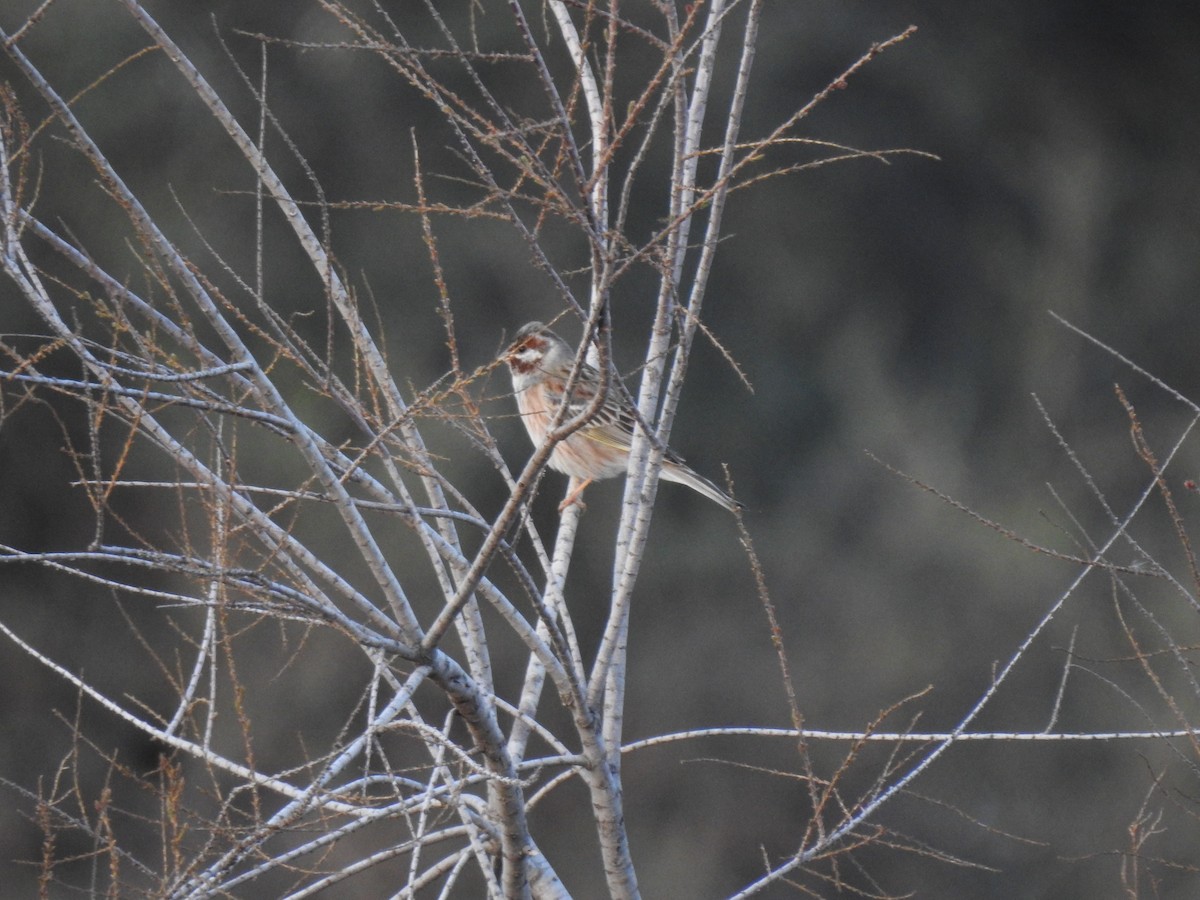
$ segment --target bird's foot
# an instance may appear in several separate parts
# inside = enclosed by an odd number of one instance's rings
[[[581,496],[585,488],[592,483],[593,479],[588,478],[575,486],[564,500],[559,505],[558,509],[560,514],[565,512],[571,505],[577,505],[581,513],[586,511],[586,505],[583,501]]]

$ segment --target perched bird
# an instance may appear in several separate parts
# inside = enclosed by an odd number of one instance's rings
[[[535,447],[542,444],[558,409],[574,362],[575,352],[570,345],[540,322],[531,322],[520,329],[502,357],[509,367],[518,409],[528,433]],[[549,459],[550,467],[579,481],[580,485],[561,507],[568,506],[591,481],[613,477],[625,473],[636,420],[632,409],[616,390],[610,389],[601,408],[590,422],[556,445]],[[686,485],[732,512],[742,507],[712,482],[692,470],[668,448],[664,457],[660,478]],[[583,411],[602,385],[597,369],[585,364],[574,388],[566,420]]]

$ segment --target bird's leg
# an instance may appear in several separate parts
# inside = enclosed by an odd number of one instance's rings
[[[558,508],[560,513],[565,512],[565,510],[573,504],[577,504],[582,512],[587,507],[580,498],[582,493],[592,482],[593,478],[587,478],[581,482],[572,476],[568,488],[572,488],[567,496],[560,504]]]

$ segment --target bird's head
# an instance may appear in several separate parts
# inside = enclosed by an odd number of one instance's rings
[[[520,329],[502,357],[507,364],[514,377],[530,375],[539,370],[545,371],[570,364],[572,353],[568,344],[552,332],[542,322],[531,322]]]

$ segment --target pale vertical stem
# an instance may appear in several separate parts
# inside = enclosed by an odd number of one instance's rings
[[[607,886],[611,897],[621,900],[636,900],[640,895],[630,852],[623,808],[623,799],[619,768],[610,765],[600,733],[600,723],[590,708],[573,710],[577,728],[582,744],[582,754],[588,762],[579,773],[589,790],[599,839]]]
[[[757,0],[752,4],[743,36],[742,57],[723,146],[717,195],[711,203],[704,245],[690,295],[687,313],[680,325],[680,339],[656,428],[657,446],[644,442],[648,451],[644,470],[639,472],[642,503],[632,505],[633,522],[620,559],[613,600],[614,612],[621,615],[607,637],[594,671],[589,697],[594,695],[602,675],[604,695],[604,739],[614,765],[619,765],[619,749],[623,730],[624,687],[628,634],[628,610],[648,534],[654,496],[666,443],[682,387],[691,342],[716,245],[756,41],[760,4]],[[687,119],[682,158],[680,241],[676,244],[670,286],[677,289],[681,281],[692,216],[686,213],[694,201],[699,148],[724,10],[723,0],[715,0],[710,10]],[[655,399],[661,382],[665,353],[657,358]],[[649,361],[643,383],[644,388],[650,374]]]
[[[264,223],[264,188],[263,179],[256,172],[255,183],[255,227],[256,243],[255,266],[255,295],[258,303],[265,304]],[[260,75],[259,98],[258,143],[259,153],[265,157],[265,141],[267,118],[267,78],[268,68],[267,45],[264,41],[260,48]]]
[[[692,339],[696,328],[718,242],[737,144],[756,48],[758,28],[761,16],[762,0],[751,0],[743,36],[742,51],[723,142],[718,173],[710,205],[704,240],[684,319],[681,324],[680,343],[676,356],[659,423],[660,436],[669,432],[681,393]]]
[[[610,365],[608,361],[609,318],[606,304],[611,265],[611,245],[608,234],[608,173],[601,163],[607,157],[607,131],[610,96],[602,98],[574,25],[560,0],[551,0],[550,5],[575,62],[589,111],[593,148],[593,168],[589,196],[594,222],[592,253],[592,282],[589,317],[584,336],[585,342],[596,338],[600,343],[598,356],[604,378],[610,377]],[[576,711],[576,723],[589,764],[584,773],[595,813],[607,885],[612,897],[636,899],[639,895],[625,827],[619,773],[619,769],[610,765],[600,734],[601,721],[592,715],[590,702],[585,709]],[[616,18],[616,0],[610,4],[611,23]],[[610,54],[616,33],[610,28]],[[611,81],[606,79],[606,88],[611,88]],[[601,325],[598,335],[594,329]]]
[[[585,684],[586,678],[581,651],[565,597],[565,586],[574,547],[581,512],[573,503],[560,520],[559,533],[556,537],[555,553],[547,581],[548,606],[556,615],[567,642],[570,658],[562,663],[573,675],[576,682],[581,685]]]
[[[518,704],[518,714],[515,718],[508,739],[507,750],[514,763],[518,764],[523,761],[532,727],[528,721],[536,717],[537,709],[545,682],[545,667],[535,655],[531,654],[527,664],[520,698]],[[538,622],[537,634],[545,640],[549,639],[549,627],[543,622]]]
[[[593,167],[590,180],[589,201],[594,218],[596,234],[602,241],[607,224],[607,186],[608,180],[601,167],[607,152],[607,118],[605,112],[609,98],[601,96],[601,90],[587,57],[576,27],[564,3],[560,0],[551,0],[549,6],[575,67],[588,111],[591,135]],[[563,127],[569,129],[570,123],[564,120]]]
[[[692,216],[687,213],[695,198],[699,147],[725,7],[725,0],[715,0],[709,10],[694,85],[689,103],[683,77],[674,79],[679,98],[676,103],[677,123],[671,214],[680,224],[668,235],[667,262],[663,272],[656,315],[647,352],[638,402],[643,421],[650,423],[656,421],[671,334],[672,310],[682,277]],[[589,703],[598,703],[602,692],[611,689],[623,694],[623,674],[630,600],[650,524],[664,441],[670,431],[659,428],[656,433],[660,446],[655,449],[640,427],[635,429],[615,558],[612,609],[589,685]],[[605,736],[612,755],[620,745],[623,699],[605,699]],[[676,59],[677,74],[684,60]],[[615,666],[620,670],[612,674],[609,670]]]
[[[488,770],[497,777],[489,780],[489,807],[500,833],[501,852],[500,857],[502,887],[506,898],[526,898],[530,896],[526,864],[534,865],[539,859],[541,865],[548,865],[536,848],[529,833],[523,791],[517,772],[507,752],[506,741],[498,723],[494,704],[452,659],[439,651],[433,651],[429,678],[446,693],[469,730]]]
[[[566,581],[581,513],[578,504],[571,504],[562,514],[556,540],[554,556],[547,578],[546,590],[543,599],[545,608],[556,617],[567,637],[573,659],[563,660],[563,665],[574,670],[580,683],[583,679],[581,656],[565,601],[563,588]],[[515,720],[509,737],[508,751],[515,764],[523,759],[531,728],[529,721],[535,717],[545,678],[545,667],[535,654],[531,654],[518,707],[520,714]],[[550,645],[550,623],[540,620],[537,630],[539,636]]]
[[[210,501],[212,511],[211,536],[214,572],[219,573],[209,580],[206,590],[208,603],[206,608],[204,630],[198,645],[198,653],[194,666],[175,713],[164,729],[173,735],[179,729],[190,710],[204,671],[214,659],[216,648],[216,621],[217,609],[222,597],[220,573],[225,572],[229,510],[227,501],[221,493],[215,493]],[[209,683],[210,695],[207,706],[204,745],[209,747],[216,708],[215,701],[216,678]],[[218,448],[213,452],[219,457],[223,423],[217,423],[215,439]],[[214,471],[220,458],[214,461]]]
[[[680,339],[663,402],[657,428],[658,445],[649,450],[643,494],[653,494],[664,449],[682,389],[691,344],[716,249],[752,64],[754,58],[762,0],[753,0],[743,34],[741,60],[727,124],[714,196],[710,203],[704,243],[683,321],[680,325]],[[619,747],[622,735],[625,660],[628,626],[628,605],[640,565],[651,517],[651,505],[647,503],[639,507],[625,554],[624,565],[614,592],[614,607],[621,603],[625,608],[624,616],[615,632],[610,668],[603,672],[605,691],[604,739],[609,749]],[[698,141],[704,114],[694,115],[698,104],[706,103],[713,61],[710,55],[706,69],[703,51],[688,122],[688,138]],[[710,11],[710,28],[705,41],[714,35],[723,12],[721,0],[716,1]],[[684,184],[694,198],[695,165],[690,168],[691,181]],[[593,690],[600,670],[601,657],[593,674]],[[681,229],[691,221],[688,215],[681,224]]]
[[[683,41],[674,4],[664,5],[671,48],[671,91],[674,103],[673,154],[668,221],[679,222],[683,214],[685,149],[687,141],[687,98]],[[672,265],[661,269],[660,285],[639,394],[638,405],[643,421],[653,414],[661,381],[662,367],[670,337],[671,305],[675,290]],[[615,596],[629,546],[630,535],[641,505],[651,503],[653,498],[645,498],[642,489],[649,442],[639,426],[634,432],[627,469],[622,510],[615,547],[612,591]],[[666,236],[665,259],[669,262],[675,259],[681,245],[681,230],[673,227]],[[589,691],[589,702],[595,696],[600,683],[594,674]],[[598,661],[606,659],[606,647],[602,645]]]
[[[218,601],[218,581],[215,577],[210,582],[207,589],[209,607],[205,610],[205,623],[201,639],[197,643],[197,657],[187,684],[182,694],[174,715],[163,730],[169,734],[175,734],[192,708],[192,702],[198,690],[205,671],[209,666],[215,649],[216,605]],[[206,726],[202,743],[207,747],[211,738],[214,705],[210,694],[206,716]],[[215,679],[209,684],[210,692],[215,690]]]
[[[588,320],[595,322],[606,299],[611,262],[611,243],[608,233],[608,172],[604,162],[608,155],[608,127],[611,110],[611,96],[601,90],[574,22],[562,0],[550,0],[549,5],[574,64],[587,108],[592,149],[592,169],[587,185],[580,185],[581,189],[586,188],[593,222],[592,236],[592,280]],[[584,340],[591,340],[593,328],[589,325],[584,334]],[[610,13],[616,17],[616,0],[610,0]],[[562,127],[570,132],[570,123],[563,115]],[[605,81],[605,89],[611,89],[611,82]]]
[[[678,214],[684,214],[694,202],[696,191],[696,179],[703,128],[712,81],[726,3],[722,0],[714,0],[709,10],[696,73],[696,78],[688,108],[682,155],[679,161],[681,170]],[[671,273],[671,285],[676,288],[681,285],[686,257],[692,217],[687,215],[679,224],[679,235],[670,258],[673,269]]]

